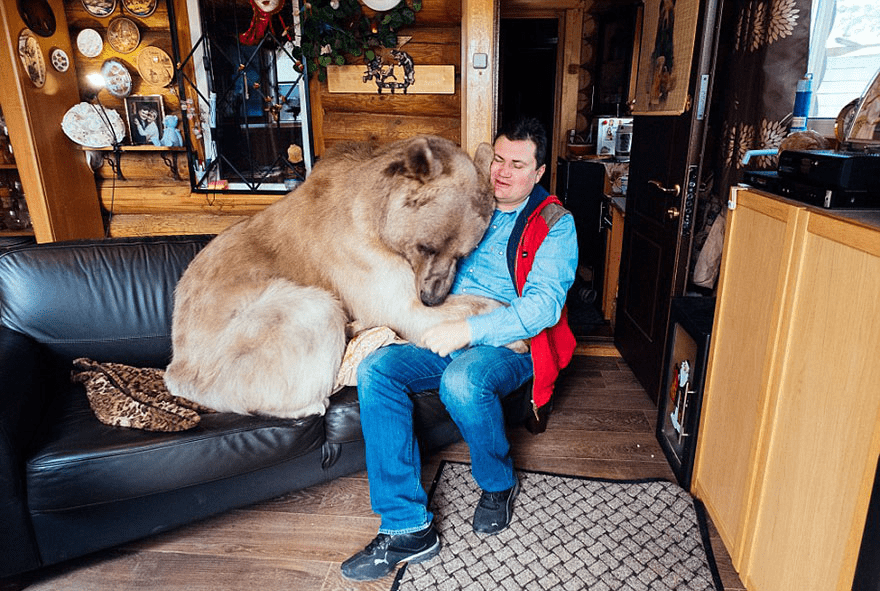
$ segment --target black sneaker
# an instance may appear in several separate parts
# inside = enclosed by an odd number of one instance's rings
[[[432,523],[423,531],[406,534],[389,535],[380,533],[362,550],[341,564],[342,575],[348,579],[358,581],[366,581],[380,578],[392,572],[399,562],[419,563],[430,559],[439,553],[441,545],[439,537]]]
[[[519,484],[518,480],[512,488],[499,492],[483,492],[474,514],[473,521],[473,528],[475,532],[493,535],[499,533],[507,527],[512,519],[513,509],[513,502],[519,491]]]

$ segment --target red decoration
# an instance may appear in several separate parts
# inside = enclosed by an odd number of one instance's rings
[[[248,30],[240,35],[240,42],[245,45],[257,45],[265,36],[268,30],[276,34],[272,21],[272,17],[280,12],[284,6],[285,0],[249,0],[254,13]],[[281,33],[286,34],[287,28],[279,15],[283,29]]]

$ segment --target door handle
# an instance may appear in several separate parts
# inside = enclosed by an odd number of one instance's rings
[[[681,189],[680,185],[676,184],[670,188],[664,187],[663,184],[656,180],[651,180],[647,183],[653,186],[668,196],[672,197],[676,197],[680,195]]]
[[[680,212],[679,208],[672,206],[667,209],[667,217],[671,220],[673,220],[679,217],[680,213]]]

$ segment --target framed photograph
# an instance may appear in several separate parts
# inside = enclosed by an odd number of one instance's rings
[[[164,109],[162,95],[132,95],[124,99],[130,139],[133,145],[146,145],[161,146],[161,140],[163,133]]]

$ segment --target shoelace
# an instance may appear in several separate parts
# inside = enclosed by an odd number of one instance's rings
[[[371,554],[374,550],[378,549],[382,550],[386,550],[390,544],[391,536],[387,534],[378,534],[367,546],[364,551],[367,554]]]
[[[493,510],[500,508],[504,503],[505,505],[508,495],[508,491],[502,491],[500,492],[484,492],[481,496],[479,503],[480,506]]]

